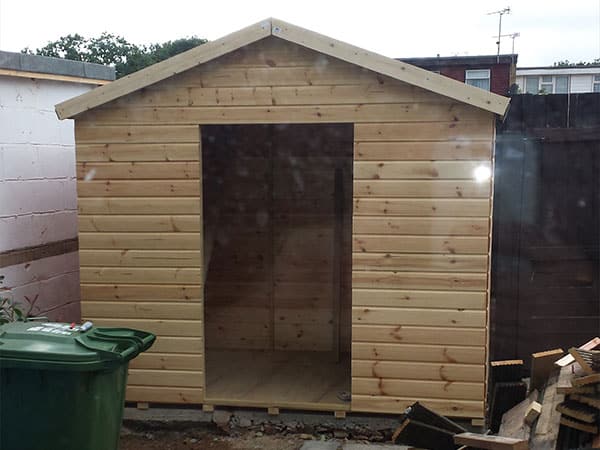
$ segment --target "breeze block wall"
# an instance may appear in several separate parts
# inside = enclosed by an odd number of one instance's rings
[[[44,79],[35,79],[18,76],[0,75],[0,274],[5,277],[0,289],[0,296],[12,298],[28,310],[32,302],[32,314],[46,316],[54,320],[68,321],[79,320],[79,275],[77,249],[77,205],[73,121],[59,121],[54,111],[54,104],[93,89],[94,85]]]

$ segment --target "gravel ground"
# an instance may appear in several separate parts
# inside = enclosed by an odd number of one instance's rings
[[[302,445],[304,441],[296,436],[269,435],[257,436],[255,432],[251,431],[241,433],[237,436],[229,436],[212,427],[204,427],[196,425],[177,429],[161,429],[149,428],[125,429],[121,436],[120,445],[120,450],[198,450],[202,449],[215,450],[249,450],[254,449],[277,450],[298,450]]]

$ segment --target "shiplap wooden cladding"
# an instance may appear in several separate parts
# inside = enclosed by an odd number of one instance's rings
[[[354,128],[352,243],[352,292],[351,306],[352,412],[398,413],[416,399],[448,416],[484,417],[488,329],[490,225],[492,182],[475,180],[475,168],[492,168],[495,113],[504,113],[506,99],[272,19],[205,45],[57,106],[59,116],[76,118],[82,309],[84,317],[100,325],[125,326],[149,330],[159,335],[155,346],[131,364],[127,399],[131,401],[201,404],[205,398],[205,329],[203,305],[204,281],[201,128],[203,124],[351,123]]]

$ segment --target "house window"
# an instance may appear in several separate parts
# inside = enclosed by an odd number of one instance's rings
[[[598,75],[594,75],[593,80],[593,92],[600,92],[600,74]]]
[[[557,94],[564,94],[568,93],[568,76],[566,75],[561,75],[559,76],[555,76],[554,81],[554,93]]]
[[[540,77],[536,76],[527,76],[526,79],[526,93],[531,94],[538,94],[540,89],[539,87],[540,81]]]
[[[465,70],[465,83],[485,90],[490,91],[490,72],[489,68],[484,70]]]
[[[569,77],[568,75],[543,75],[541,76],[527,76],[525,79],[525,92],[531,94],[564,94],[568,93]]]
[[[541,76],[541,83],[539,88],[539,92],[541,93],[548,94],[552,94],[553,92],[553,78],[551,75]]]

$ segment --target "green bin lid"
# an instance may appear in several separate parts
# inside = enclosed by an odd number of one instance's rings
[[[151,346],[156,338],[153,334],[138,330],[119,328],[100,328],[92,327],[83,332],[81,327],[64,323],[27,321],[4,324],[0,326],[0,368],[20,368],[88,371],[108,369],[126,363]]]

